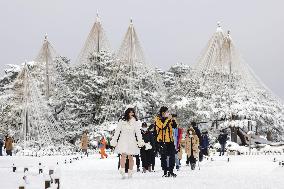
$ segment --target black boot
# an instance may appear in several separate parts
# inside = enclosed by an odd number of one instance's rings
[[[172,172],[174,171],[169,171],[168,173],[168,177],[175,177],[178,176],[174,173]]]
[[[164,170],[164,175],[161,177],[168,177],[168,174],[166,170]]]
[[[197,164],[193,163],[191,165],[191,170],[194,170],[196,165]]]

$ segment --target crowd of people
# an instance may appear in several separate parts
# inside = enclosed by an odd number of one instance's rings
[[[140,171],[140,157],[142,162],[142,173],[150,172],[155,170],[155,157],[160,156],[161,166],[163,172],[163,177],[175,177],[178,175],[174,171],[174,167],[178,171],[181,165],[182,154],[184,149],[186,155],[186,166],[190,166],[192,170],[195,170],[196,164],[203,160],[203,157],[209,154],[208,150],[210,143],[207,131],[201,132],[196,123],[197,122],[192,122],[186,130],[185,137],[182,139],[182,128],[180,128],[176,119],[176,115],[171,115],[167,107],[161,107],[158,115],[154,118],[154,122],[148,126],[147,123],[141,123],[137,118],[134,108],[127,108],[123,117],[118,123],[117,127],[110,143],[110,145],[114,147],[114,152],[118,154],[119,160],[118,168],[122,178],[125,178],[127,172],[130,179],[133,175],[134,159],[136,160],[137,171]],[[225,146],[227,139],[227,134],[223,131],[218,138],[218,140],[221,146],[220,156],[224,154]]]
[[[102,160],[103,159],[108,157],[106,150],[107,146],[112,148],[119,158],[118,165],[119,172],[124,179],[127,173],[129,178],[131,178],[133,174],[134,160],[135,159],[137,171],[142,171],[143,173],[155,171],[156,157],[160,157],[160,162],[163,173],[163,177],[174,177],[178,176],[174,172],[174,167],[178,171],[181,165],[181,160],[183,156],[183,150],[186,154],[186,166],[190,166],[191,170],[195,170],[196,164],[203,160],[203,157],[209,155],[208,148],[209,150],[210,142],[207,130],[200,131],[196,122],[191,122],[187,128],[180,128],[175,115],[171,115],[168,108],[163,106],[155,117],[154,122],[148,125],[147,123],[141,123],[136,116],[134,108],[127,108],[123,117],[119,120],[116,128],[111,140],[107,139],[103,136],[102,136],[97,145]],[[3,155],[2,150],[3,146],[6,151],[6,155],[12,156],[13,144],[12,136],[6,135],[4,140],[0,138],[0,156]],[[88,156],[89,141],[88,132],[86,131],[82,134],[80,145],[82,152]],[[224,155],[226,143],[228,139],[227,134],[223,129],[217,139],[220,144],[220,156]],[[185,129],[185,133],[182,131]]]

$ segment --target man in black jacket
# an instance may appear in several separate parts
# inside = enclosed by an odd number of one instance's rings
[[[228,139],[227,134],[225,131],[226,130],[221,130],[221,132],[219,136],[218,137],[218,141],[221,146],[220,153],[220,155],[218,156],[224,155],[226,143]]]

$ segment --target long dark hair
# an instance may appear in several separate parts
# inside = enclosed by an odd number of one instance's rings
[[[168,108],[164,106],[163,105],[160,109],[159,114],[161,117],[163,113],[169,110],[168,109]]]
[[[133,117],[137,120],[135,121],[138,121],[134,108],[128,108],[125,112],[123,118],[121,118],[125,121],[129,121],[130,120],[129,113],[132,112],[134,113]]]

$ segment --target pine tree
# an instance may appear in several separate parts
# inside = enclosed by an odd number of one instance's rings
[[[166,92],[160,76],[155,69],[151,69],[146,63],[141,45],[140,44],[136,31],[131,19],[130,24],[120,48],[118,52],[115,64],[112,64],[112,72],[109,76],[106,92],[106,105],[103,106],[104,121],[117,121],[124,112],[125,108],[129,105],[135,107],[137,115],[141,119],[146,120],[153,117],[160,105],[165,103],[164,94]]]

